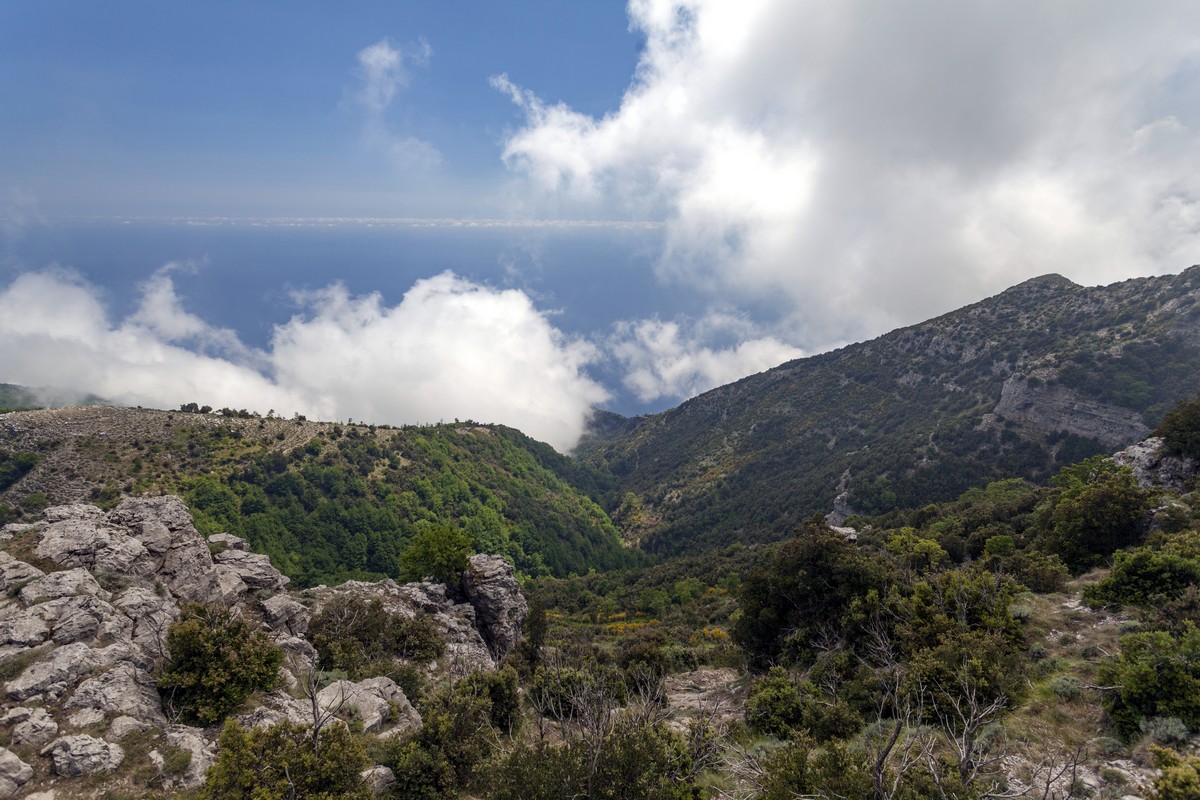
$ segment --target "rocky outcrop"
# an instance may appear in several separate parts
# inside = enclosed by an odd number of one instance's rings
[[[1166,452],[1162,437],[1151,437],[1128,447],[1112,456],[1112,460],[1118,464],[1130,467],[1137,482],[1145,488],[1158,487],[1177,493],[1184,491],[1200,472],[1200,461],[1170,455]]]
[[[56,775],[69,777],[83,777],[115,770],[124,761],[124,751],[122,746],[83,734],[59,738],[42,753],[50,755]]]
[[[528,615],[528,607],[516,581],[512,565],[500,556],[480,554],[472,557],[461,581],[462,591],[476,612],[476,623],[497,662],[502,659],[515,647],[519,637],[521,627]]]
[[[422,719],[397,684],[387,677],[334,682],[312,695],[318,654],[306,635],[311,615],[331,598],[347,594],[380,601],[393,614],[431,617],[447,643],[444,658],[422,667],[432,673],[448,666],[461,673],[490,668],[514,645],[527,610],[510,566],[499,557],[477,556],[455,589],[436,583],[354,582],[311,590],[298,598],[284,592],[288,579],[238,537],[220,534],[204,540],[178,497],[127,499],[110,513],[84,504],[49,508],[42,523],[7,526],[0,534],[0,549],[6,539],[39,559],[38,567],[0,550],[0,659],[20,658],[25,667],[1,686],[0,724],[14,748],[41,748],[42,767],[26,765],[16,756],[0,750],[0,798],[35,787],[21,786],[51,772],[63,779],[102,775],[119,768],[128,754],[120,742],[137,733],[151,746],[131,749],[140,769],[150,769],[167,790],[198,787],[216,756],[216,731],[169,724],[152,676],[167,658],[167,633],[187,600],[228,604],[264,629],[286,654],[280,676],[288,689],[269,693],[237,718],[244,725],[262,727],[286,720],[303,726],[334,717],[361,722],[364,731],[395,737],[419,727]],[[389,773],[372,772],[372,785],[387,786]],[[179,749],[189,753],[182,772]],[[126,767],[112,780],[125,780]]]
[[[421,723],[421,717],[398,686],[388,677],[375,677],[356,683],[343,680],[333,682],[319,692],[317,696],[318,704],[328,712],[338,714],[353,708],[365,731],[377,731],[388,725],[397,727],[401,733],[418,728]]]
[[[1005,381],[999,401],[993,409],[993,413],[1033,430],[1042,436],[1062,431],[1095,440],[1108,447],[1119,447],[1143,438],[1149,431],[1140,414],[1130,409],[1103,403],[1090,399],[1067,387],[1038,381],[1032,381],[1021,375],[1013,375]]]

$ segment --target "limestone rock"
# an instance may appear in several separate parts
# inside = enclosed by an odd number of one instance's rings
[[[40,645],[50,637],[50,629],[45,620],[38,615],[26,612],[22,612],[0,620],[0,644],[13,646],[15,651]]]
[[[253,553],[239,549],[227,549],[215,555],[215,563],[232,568],[251,590],[282,591],[290,580],[270,564],[269,556]]]
[[[58,734],[58,725],[45,709],[39,708],[16,707],[8,711],[0,720],[1,724],[12,724],[11,739],[13,745],[39,745],[51,740]]]
[[[502,660],[515,646],[519,638],[521,627],[528,614],[527,604],[516,580],[512,566],[501,556],[479,554],[470,558],[469,565],[462,578],[462,590],[475,610],[478,628],[496,660]]]
[[[190,515],[181,499],[175,496],[128,498],[107,515],[108,524],[122,527],[145,548],[149,574],[154,574],[176,597],[199,602],[215,602],[227,599],[220,586],[208,546],[195,528]]]
[[[382,797],[387,794],[396,781],[395,773],[389,768],[381,765],[376,765],[362,772],[361,777],[374,797]]]
[[[97,657],[87,645],[82,643],[73,643],[55,649],[48,658],[33,663],[6,685],[6,691],[11,698],[21,701],[43,693],[50,698],[56,698],[72,686],[82,677],[98,665]]]
[[[8,553],[0,551],[0,591],[7,592],[11,589],[38,578],[43,577],[45,573],[41,570],[15,558]]]
[[[276,594],[261,603],[265,620],[272,630],[294,636],[303,636],[307,631],[311,614],[307,607],[285,594]]]
[[[391,722],[395,722],[410,730],[419,727],[421,718],[402,691],[389,677],[375,677],[356,683],[344,680],[335,681],[320,691],[317,696],[318,704],[325,710],[335,714],[351,708],[356,709],[365,731],[374,731]],[[396,719],[392,720],[393,708],[396,712]]]
[[[152,726],[146,723],[129,716],[118,716],[111,723],[106,737],[111,741],[118,741],[131,734],[150,730]]]
[[[114,601],[114,605],[133,622],[132,642],[143,650],[158,655],[165,652],[166,637],[170,624],[179,618],[180,612],[178,605],[170,598],[141,587],[132,587],[121,593]]]
[[[112,595],[100,586],[90,572],[81,567],[63,571],[50,573],[29,583],[20,590],[18,597],[23,604],[27,606],[43,601],[76,595],[88,595],[108,601]]]
[[[298,725],[313,725],[313,711],[309,701],[294,698],[281,691],[276,691],[266,696],[260,706],[237,718],[237,722],[247,728],[257,728],[268,727],[283,721],[289,721]]]
[[[166,725],[166,719],[161,708],[161,701],[150,675],[125,662],[96,677],[83,681],[63,706],[64,710],[79,709],[97,709],[102,717],[108,715],[127,716],[161,727]]]
[[[992,412],[1043,435],[1063,431],[1099,441],[1107,446],[1116,447],[1145,437],[1149,430],[1139,413],[1129,409],[1096,401],[1066,386],[1041,382],[1032,382],[1020,375],[1013,375],[1006,380],[1002,387],[1000,399]]]
[[[1161,487],[1174,492],[1181,492],[1200,471],[1200,462],[1167,454],[1164,447],[1164,440],[1160,437],[1151,437],[1128,447],[1112,456],[1112,460],[1119,465],[1131,467],[1136,481],[1144,488]]]
[[[33,777],[33,769],[16,755],[7,749],[0,748],[0,797],[9,797],[14,796],[18,789]]]
[[[220,533],[207,536],[207,541],[211,544],[229,550],[249,551],[250,549],[246,540],[228,533]]]
[[[166,730],[167,741],[174,747],[188,751],[192,755],[187,768],[182,774],[169,778],[165,783],[170,788],[193,789],[204,783],[205,774],[216,760],[216,746],[204,738],[202,729],[181,725],[171,725]]]
[[[68,777],[81,777],[115,770],[124,759],[124,752],[120,745],[104,741],[84,734],[60,738],[42,752],[50,755],[56,774]]]

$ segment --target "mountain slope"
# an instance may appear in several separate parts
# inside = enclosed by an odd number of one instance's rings
[[[256,551],[269,554],[276,566],[302,585],[400,574],[402,551],[420,531],[431,526],[451,526],[467,532],[480,552],[504,554],[529,573],[564,575],[637,563],[637,553],[621,544],[616,527],[593,498],[599,496],[605,478],[511,428],[472,423],[395,428],[197,413],[90,407],[0,414],[0,517],[36,512],[46,505],[86,501],[110,504],[123,495],[183,494],[204,533],[225,531],[247,538]]]
[[[583,462],[611,471],[618,481],[614,515],[629,537],[640,538],[648,549],[665,552],[780,537],[805,517],[845,504],[872,513],[951,498],[968,487],[1013,474],[1041,481],[1061,465],[1137,441],[1176,402],[1200,389],[1200,266],[1177,275],[1132,280],[1106,287],[1084,288],[1054,274],[1030,280],[984,301],[870,341],[784,365],[709,392],[661,414],[624,421],[605,415],[602,430],[583,442],[578,453]]]

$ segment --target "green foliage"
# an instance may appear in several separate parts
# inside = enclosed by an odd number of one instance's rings
[[[1063,469],[1055,476],[1054,483],[1058,490],[1039,510],[1044,530],[1040,543],[1043,550],[1059,555],[1071,570],[1081,571],[1097,565],[1118,549],[1138,543],[1142,537],[1147,513],[1153,506],[1153,494],[1138,485],[1128,467],[1121,467],[1106,459],[1094,458]]]
[[[472,542],[465,532],[447,526],[429,525],[420,530],[400,556],[401,576],[404,580],[418,581],[430,578],[449,584],[456,584],[468,564],[468,560],[472,552]]]
[[[385,744],[382,762],[396,773],[397,781],[392,791],[394,797],[416,800],[430,800],[457,797],[460,791],[471,786],[481,766],[491,753],[496,739],[496,732],[491,723],[493,708],[488,685],[470,682],[463,682],[431,698],[422,709],[423,725],[404,739],[391,739]]]
[[[1132,551],[1117,552],[1112,570],[1102,581],[1084,589],[1083,596],[1088,605],[1095,607],[1110,605],[1150,606],[1181,597],[1189,587],[1200,583],[1200,558],[1189,558],[1168,550],[1155,550],[1148,548],[1139,548]]]
[[[765,762],[765,776],[758,795],[759,800],[793,800],[798,797],[829,797],[865,798],[873,796],[873,782],[864,757],[840,743],[833,743],[823,748],[815,748],[811,742],[802,740],[791,743]],[[906,800],[913,795],[905,794]]]
[[[827,698],[812,681],[796,681],[784,669],[776,667],[756,683],[750,694],[747,705],[747,722],[753,730],[783,739],[794,737],[804,732],[820,743],[837,738],[850,738],[862,727],[862,717],[842,698]]]
[[[794,537],[773,547],[755,570],[742,582],[738,594],[742,616],[733,629],[734,637],[755,664],[766,665],[776,659],[803,661],[817,626],[825,625],[838,627],[854,599],[872,589],[882,589],[887,574],[878,559],[868,557],[842,537],[818,523],[808,523],[799,529]]]
[[[654,723],[623,716],[598,742],[577,738],[556,746],[543,742],[517,745],[496,762],[487,782],[488,786],[485,796],[489,800],[557,800],[568,797],[585,797],[591,800],[689,800],[694,797],[691,772],[691,755],[684,741],[663,723]]]
[[[246,730],[231,720],[225,724],[218,742],[218,756],[200,792],[204,800],[367,800],[373,796],[361,778],[361,772],[369,766],[364,748],[343,725],[335,724],[322,728],[318,736],[310,726],[300,726],[286,721],[264,728]]]
[[[1156,777],[1153,782],[1154,800],[1192,800],[1200,796],[1200,757],[1181,754],[1156,746],[1151,748],[1153,753],[1153,766],[1162,773]]]
[[[512,429],[468,423],[381,431],[358,426],[338,427],[285,454],[256,439],[213,438],[215,429],[184,428],[179,435],[200,474],[186,481],[186,498],[201,532],[227,531],[244,538],[299,586],[404,576],[424,569],[420,558],[406,565],[401,556],[424,530],[450,528],[467,537],[469,551],[503,554],[525,573],[562,575],[631,565],[641,560],[635,551],[622,547],[616,527],[596,502],[607,480],[596,471],[580,465]]]
[[[399,658],[422,661],[429,661],[440,656],[445,644],[437,626],[428,615],[419,614],[409,618],[387,611],[379,598],[366,599],[348,594],[333,597],[311,620],[307,634],[318,653],[323,668],[343,670],[355,680],[367,677],[369,671],[379,672],[377,664]]]
[[[18,452],[14,453],[0,452],[0,493],[14,484],[35,467],[40,459],[39,454],[32,452]]]
[[[1116,691],[1106,697],[1106,707],[1119,733],[1127,738],[1137,734],[1142,719],[1157,717],[1177,717],[1193,732],[1200,727],[1200,629],[1188,622],[1178,637],[1166,631],[1151,631],[1126,635],[1121,640],[1121,654],[1105,668],[1105,681],[1118,687]]]
[[[1165,450],[1169,453],[1190,458],[1200,458],[1200,397],[1183,401],[1166,413],[1159,425],[1151,435],[1163,437]]]
[[[184,719],[206,724],[218,722],[253,693],[272,689],[278,683],[278,670],[283,658],[282,650],[272,643],[265,634],[227,608],[213,605],[185,604],[180,619],[169,627],[167,639],[168,660],[158,677],[157,685],[167,711],[180,714]]]

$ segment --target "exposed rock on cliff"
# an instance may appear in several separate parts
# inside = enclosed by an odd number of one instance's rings
[[[1162,437],[1152,437],[1128,447],[1112,456],[1112,460],[1119,464],[1131,467],[1135,478],[1142,487],[1161,487],[1177,493],[1185,490],[1186,485],[1193,481],[1200,472],[1200,461],[1166,454]]]
[[[1030,381],[1025,376],[1013,375],[1003,385],[999,401],[993,410],[995,414],[1030,428],[1035,435],[1064,431],[1079,436],[1095,440],[1109,447],[1116,447],[1145,436],[1149,431],[1141,415],[1129,409],[1092,400],[1073,390],[1062,386]]]

